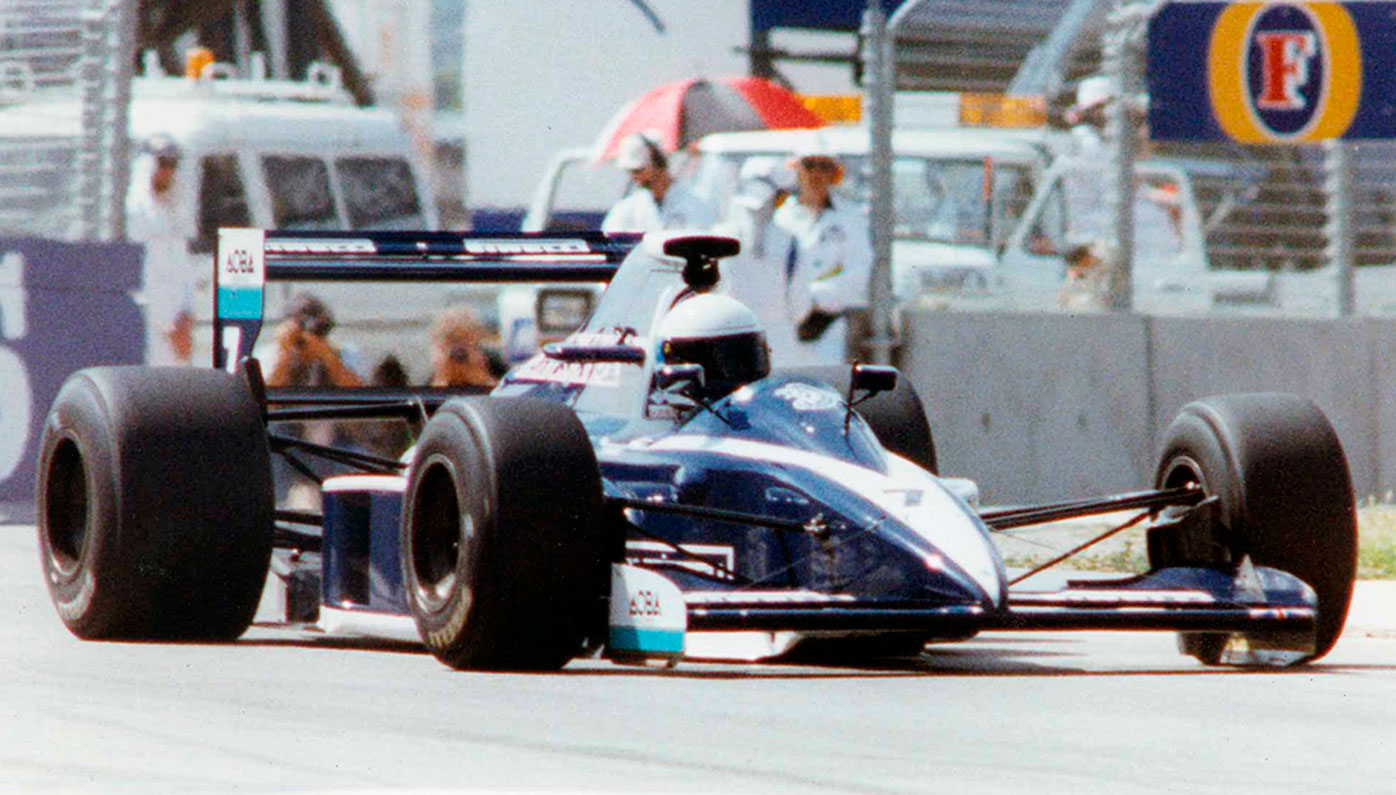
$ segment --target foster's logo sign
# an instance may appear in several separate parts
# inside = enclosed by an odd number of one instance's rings
[[[1350,140],[1396,138],[1396,66],[1396,2],[1305,2],[1284,0],[1277,2],[1177,2],[1164,5],[1149,22],[1148,78],[1150,136],[1158,140],[1231,140],[1247,144],[1304,143],[1341,138]]]
[[[1211,104],[1215,117],[1229,138],[1248,143],[1321,140],[1343,136],[1355,116],[1361,91],[1361,54],[1355,25],[1349,13],[1339,3],[1241,3],[1228,6],[1215,23],[1208,49]]]

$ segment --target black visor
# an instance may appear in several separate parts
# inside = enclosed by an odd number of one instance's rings
[[[769,353],[763,332],[755,331],[749,333],[698,339],[673,339],[666,341],[664,351],[666,361],[673,363],[688,363],[703,365],[705,381],[712,389],[721,386],[732,387],[764,378],[770,371]]]

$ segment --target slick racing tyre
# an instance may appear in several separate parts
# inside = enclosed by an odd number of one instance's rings
[[[921,400],[909,380],[903,376],[899,377],[895,389],[877,394],[857,406],[855,411],[869,426],[881,444],[888,450],[907,459],[933,474],[938,474],[938,466],[932,432]],[[825,382],[846,396],[849,388],[852,373],[851,366],[813,366],[793,368],[781,368],[772,375],[781,376],[798,376]]]
[[[268,444],[259,406],[242,378],[219,371],[184,368],[111,367],[80,370],[64,383],[45,422],[40,443],[37,497],[38,540],[45,579],[60,617],[75,636],[92,639],[233,640],[242,634],[252,621],[268,571],[274,511]]]
[[[557,670],[578,654],[608,591],[609,571],[604,552],[601,479],[592,444],[576,415],[564,404],[521,398],[458,398],[445,403],[426,424],[408,475],[401,542],[406,593],[422,639],[433,655],[456,669],[517,670]]]
[[[1219,519],[1211,527],[1217,564],[1236,564],[1247,554],[1254,563],[1285,571],[1303,580],[1316,591],[1319,611],[1315,650],[1306,660],[1318,659],[1330,650],[1342,630],[1348,609],[1356,568],[1356,515],[1353,491],[1345,455],[1333,427],[1314,403],[1293,395],[1274,393],[1215,396],[1186,405],[1167,430],[1155,482],[1160,489],[1196,483],[1210,496],[1219,497]],[[1186,633],[1181,636],[1182,650],[1211,665],[1219,662],[1227,638],[1226,634]],[[1192,562],[1172,560],[1166,545],[1150,543],[1150,565],[1157,567]]]

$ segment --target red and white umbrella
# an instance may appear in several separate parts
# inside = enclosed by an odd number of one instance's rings
[[[660,145],[669,151],[675,151],[710,133],[753,130],[821,127],[825,122],[804,105],[796,94],[768,80],[744,75],[718,78],[693,78],[659,86],[627,104],[607,125],[596,144],[597,161],[610,160],[616,156],[620,142],[631,133],[640,132],[658,134]]]

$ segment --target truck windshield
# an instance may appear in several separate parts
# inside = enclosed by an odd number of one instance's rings
[[[1030,231],[1029,246],[1035,254],[1061,254],[1074,245],[1110,239],[1113,232],[1103,189],[1106,174],[1103,168],[1085,165],[1062,172],[1054,182]],[[1143,265],[1167,261],[1181,253],[1184,245],[1182,208],[1179,181],[1168,173],[1136,173],[1134,203],[1134,235],[1133,256],[1136,264]]]
[[[425,228],[415,181],[410,165],[406,159],[398,157],[343,157],[335,159],[335,166],[343,193],[350,224],[353,229],[388,230],[401,230]]]
[[[273,220],[276,227],[282,229],[333,229],[340,225],[332,192],[328,168],[325,162],[319,158],[289,155],[269,155],[262,158],[263,170],[273,203]]]
[[[1004,241],[1023,213],[1033,193],[1032,169],[1023,163],[1004,163],[972,158],[951,159],[902,154],[893,160],[892,178],[894,237],[902,240],[996,247]],[[744,160],[755,155],[787,157],[789,153],[728,152],[704,154],[695,175],[696,189],[724,207],[736,189],[736,177]],[[865,155],[844,155],[845,176],[834,192],[842,201],[867,207],[872,195],[871,160]]]

